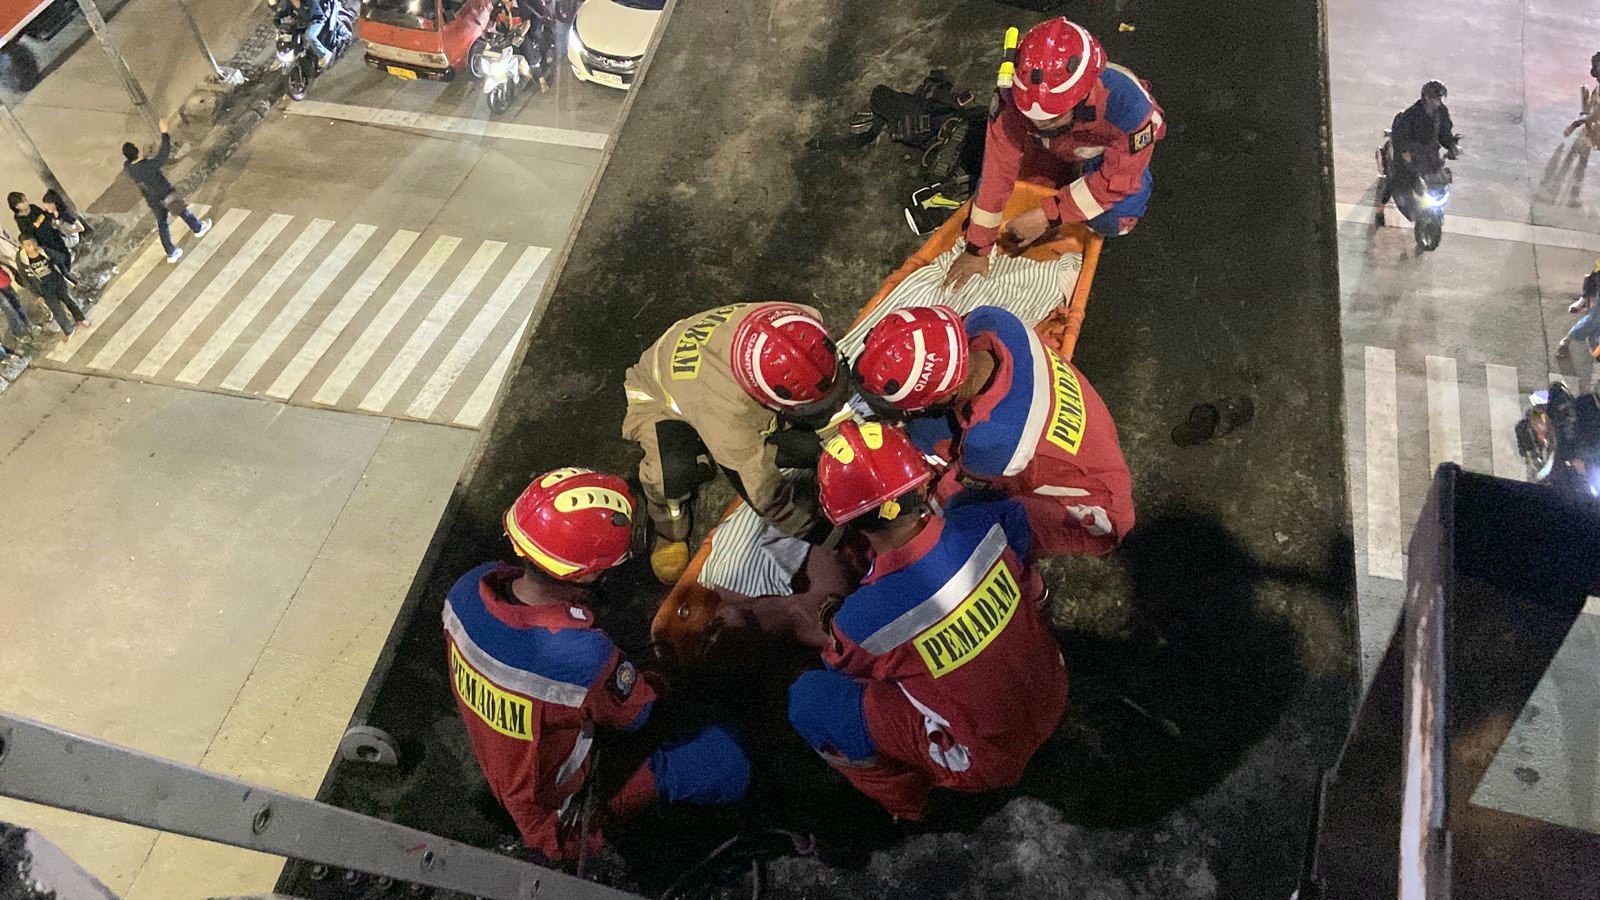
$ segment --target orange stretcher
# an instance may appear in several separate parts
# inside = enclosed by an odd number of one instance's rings
[[[1085,315],[1093,279],[1104,238],[1081,224],[1071,222],[1060,227],[1050,240],[1037,243],[1022,251],[1021,257],[1047,263],[1068,254],[1081,254],[1081,267],[1072,292],[1055,309],[1034,327],[1044,342],[1071,360]],[[708,532],[686,570],[659,607],[650,630],[655,644],[683,646],[682,636],[704,634],[720,602],[713,591],[697,581],[712,548]],[[883,282],[852,323],[852,327],[867,317],[911,273],[927,265],[952,248],[961,237],[970,200],[933,233],[924,244]],[[1019,181],[1003,213],[1006,221],[1037,206],[1054,191],[1046,187]],[[731,514],[740,501],[736,501],[723,516]]]

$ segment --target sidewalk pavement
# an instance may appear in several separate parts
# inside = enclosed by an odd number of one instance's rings
[[[129,139],[141,144],[155,139],[129,97],[98,40],[89,35],[23,99],[14,111],[45,159],[74,200],[93,212],[123,212],[138,201],[133,187],[122,182],[120,145]],[[128,0],[108,22],[109,30],[158,114],[172,117],[182,104],[213,72],[197,45],[176,0]],[[227,59],[256,22],[259,3],[243,0],[186,0],[219,62]],[[21,190],[34,198],[43,191],[31,167],[9,138],[0,138],[0,191]]]

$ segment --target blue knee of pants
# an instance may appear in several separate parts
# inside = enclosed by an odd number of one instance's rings
[[[1575,322],[1567,334],[1568,340],[1581,339],[1592,344],[1600,341],[1600,311],[1591,310]]]
[[[1086,223],[1093,231],[1105,236],[1116,236],[1123,233],[1123,219],[1128,218],[1137,219],[1142,218],[1145,213],[1152,188],[1153,176],[1147,168],[1142,175],[1142,185],[1139,191],[1116,202],[1102,214],[1091,219]],[[1098,158],[1090,165],[1086,164],[1083,169],[1084,175],[1099,169]]]
[[[792,725],[811,747],[819,752],[841,755],[853,762],[866,762],[877,754],[867,728],[864,712],[865,684],[831,669],[804,672],[791,686],[789,692],[789,718]]]
[[[748,759],[730,732],[719,726],[709,726],[686,741],[658,749],[651,756],[649,762],[659,796],[668,803],[707,805],[732,803],[742,798],[750,785],[751,771]]]

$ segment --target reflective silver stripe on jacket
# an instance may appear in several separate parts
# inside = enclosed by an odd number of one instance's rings
[[[588,687],[558,681],[510,666],[494,658],[475,643],[455,613],[448,599],[443,608],[443,625],[462,656],[472,667],[499,687],[539,700],[573,708],[581,708],[588,693]]]
[[[901,615],[859,643],[862,648],[875,655],[884,654],[932,627],[956,608],[976,587],[1008,546],[1002,526],[995,524],[988,532],[959,570],[929,598]]]

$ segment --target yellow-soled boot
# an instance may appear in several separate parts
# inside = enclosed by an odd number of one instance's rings
[[[671,585],[677,583],[687,568],[690,558],[688,541],[671,541],[657,536],[650,554],[651,567],[658,580],[664,584]]]

